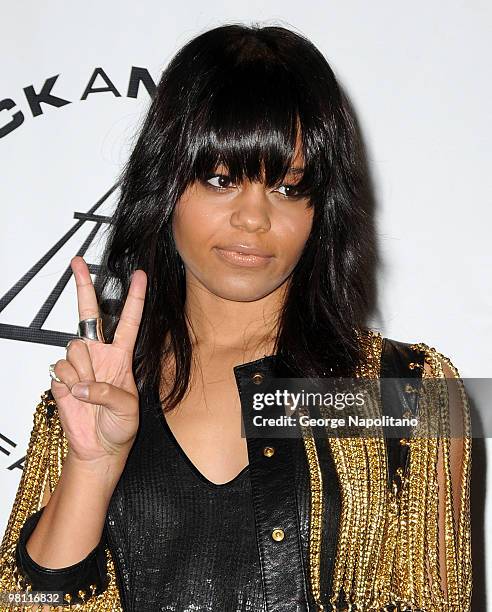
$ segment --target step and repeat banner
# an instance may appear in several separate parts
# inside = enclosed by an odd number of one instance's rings
[[[381,265],[378,270],[378,305],[371,324],[386,336],[408,342],[423,341],[451,358],[463,377],[489,378],[492,364],[490,228],[492,224],[490,170],[491,87],[489,78],[492,5],[484,2],[430,3],[421,0],[405,6],[385,0],[374,5],[360,2],[248,2],[246,7],[236,3],[208,2],[168,3],[147,0],[139,3],[111,0],[104,3],[88,2],[77,6],[59,2],[5,4],[2,13],[0,100],[0,200],[1,204],[0,347],[2,406],[0,413],[0,532],[4,532],[22,470],[34,412],[41,393],[50,387],[48,365],[63,357],[65,343],[75,332],[78,321],[74,282],[68,262],[76,254],[83,255],[95,273],[109,219],[117,197],[116,178],[131,149],[161,73],[173,54],[194,35],[221,24],[238,23],[287,26],[309,37],[325,55],[352,102],[364,137],[375,195]],[[492,544],[482,525],[491,514],[486,467],[490,441],[477,439],[474,461],[474,554],[484,559]],[[491,564],[477,563],[474,574],[477,593],[492,577]]]

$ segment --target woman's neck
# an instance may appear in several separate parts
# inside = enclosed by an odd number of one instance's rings
[[[187,285],[187,294],[185,306],[185,311],[190,329],[190,335],[194,349],[201,353],[209,353],[213,351],[243,351],[247,353],[254,351],[264,351],[268,355],[273,348],[278,328],[280,314],[285,294],[285,284],[278,289],[263,298],[252,301],[234,301],[222,298],[212,293],[202,286],[194,284]]]

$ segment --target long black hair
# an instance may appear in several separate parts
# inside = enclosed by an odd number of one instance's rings
[[[225,164],[234,184],[245,179],[260,180],[261,172],[268,188],[279,184],[293,160],[297,135],[300,128],[305,172],[296,190],[309,195],[309,205],[314,207],[312,231],[292,276],[279,322],[274,352],[283,358],[297,377],[318,377],[331,373],[349,376],[361,359],[361,346],[358,337],[369,308],[370,292],[367,281],[367,262],[374,254],[372,221],[367,204],[361,142],[352,112],[329,64],[319,50],[305,37],[284,27],[228,24],[204,32],[183,46],[164,70],[132,151],[120,177],[120,196],[113,216],[96,288],[103,312],[106,338],[111,341],[133,270],[141,267],[148,275],[147,295],[134,357],[134,369],[138,387],[148,384],[159,389],[164,356],[174,354],[175,374],[165,409],[170,409],[182,400],[188,387],[193,353],[184,310],[186,294],[184,267],[173,240],[171,219],[176,203],[190,182],[210,176],[219,162]]]

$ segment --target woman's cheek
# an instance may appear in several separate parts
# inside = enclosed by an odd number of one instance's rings
[[[298,215],[281,225],[278,231],[279,243],[283,245],[286,253],[291,260],[298,260],[301,255],[312,228],[312,213],[308,214]]]

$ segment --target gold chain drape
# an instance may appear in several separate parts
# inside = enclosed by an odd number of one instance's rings
[[[429,386],[419,398],[419,422],[426,423],[432,432],[441,431],[445,485],[445,554],[448,597],[444,598],[440,583],[438,536],[438,496],[437,467],[439,437],[420,431],[418,436],[400,440],[409,446],[409,473],[399,473],[403,481],[402,489],[387,486],[387,454],[383,435],[371,437],[327,437],[340,484],[342,505],[338,536],[337,550],[329,603],[325,606],[321,600],[320,556],[322,547],[323,483],[315,443],[308,427],[302,430],[311,483],[310,544],[310,583],[317,611],[335,610],[342,588],[350,611],[380,612],[398,605],[399,609],[426,612],[469,612],[471,596],[471,565],[470,496],[471,442],[469,405],[464,387],[457,370],[447,357],[421,342],[410,346],[424,353],[425,362],[430,366],[430,375],[423,371],[422,378],[444,379],[442,361],[449,366],[460,389],[463,424],[463,445],[459,512],[457,527],[453,521],[449,449],[450,445],[446,397],[435,397],[443,392],[443,385]],[[368,329],[368,335],[360,335],[367,357],[355,377],[379,379],[383,337],[379,333]]]
[[[21,527],[30,515],[40,509],[45,487],[49,485],[50,491],[54,490],[60,476],[64,459],[68,450],[66,439],[56,408],[48,426],[47,412],[49,405],[55,406],[55,402],[43,394],[34,414],[34,423],[27,450],[23,471],[0,549],[0,592],[4,595],[9,592],[31,589],[27,579],[21,575],[16,566],[14,553]],[[114,564],[110,551],[106,548],[107,570],[110,582],[103,593],[94,594],[90,584],[79,596],[86,601],[82,604],[69,604],[70,594],[66,594],[66,604],[58,606],[49,606],[50,611],[80,610],[86,612],[122,612],[115,576]],[[41,611],[42,605],[14,605],[0,602],[0,612]]]

